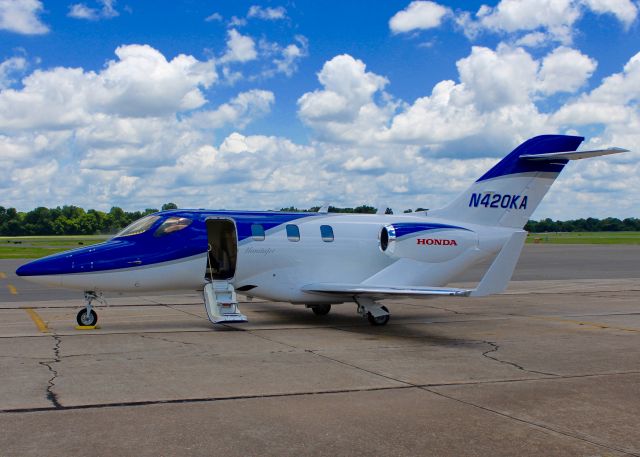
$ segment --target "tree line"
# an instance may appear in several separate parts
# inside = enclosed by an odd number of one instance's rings
[[[19,212],[14,208],[6,208],[0,205],[0,236],[6,236],[114,234],[134,221],[146,215],[154,213],[159,209],[151,208],[140,211],[127,212],[118,207],[113,207],[107,212],[90,209],[86,211],[82,208],[70,205],[53,208],[39,207],[27,212]],[[525,226],[525,230],[538,233],[547,232],[570,232],[581,231],[588,232],[611,231],[640,231],[640,218],[628,218],[624,219],[612,218],[599,219],[591,218],[562,221],[547,218],[539,221],[530,220]],[[367,205],[362,205],[354,208],[327,207],[329,212],[344,213],[363,213],[372,214],[377,212],[377,208]],[[318,211],[320,206],[302,210],[294,207],[281,208],[281,211],[294,211],[313,212]],[[161,210],[177,209],[175,202],[163,204]],[[394,214],[388,207],[384,214]],[[409,213],[414,211],[405,209],[404,213]],[[416,212],[425,210],[419,207]]]
[[[5,208],[0,205],[0,235],[5,236],[61,235],[81,235],[114,234],[134,221],[149,214],[155,213],[159,209],[151,208],[140,211],[127,212],[118,207],[112,207],[109,212],[105,212],[92,209],[86,211],[82,208],[70,205],[53,208],[39,207],[27,212],[19,212],[14,208]],[[167,203],[162,206],[162,210],[177,209],[177,205],[173,203]]]

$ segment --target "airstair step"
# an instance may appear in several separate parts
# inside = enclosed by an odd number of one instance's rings
[[[216,280],[206,284],[203,292],[206,312],[210,321],[214,323],[248,322],[247,318],[239,311],[235,290],[232,285],[228,281]]]

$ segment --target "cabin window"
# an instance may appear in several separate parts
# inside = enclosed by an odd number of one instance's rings
[[[299,228],[297,225],[289,224],[287,225],[286,226],[286,231],[288,240],[291,241],[296,242],[300,240],[300,233]]]
[[[321,236],[323,241],[328,242],[333,242],[334,240],[334,235],[332,227],[328,225],[321,225],[320,228]]]
[[[263,226],[260,224],[252,224],[251,227],[251,232],[253,240],[260,241],[264,240],[265,238],[265,232]]]
[[[117,234],[116,234],[114,238],[137,235],[146,232],[161,216],[150,215],[142,218],[134,222]]]
[[[165,220],[155,232],[153,236],[158,237],[164,236],[187,228],[191,224],[192,220],[187,218],[181,217],[170,217]]]

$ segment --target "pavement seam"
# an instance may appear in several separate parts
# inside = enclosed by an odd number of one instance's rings
[[[437,383],[419,384],[415,387],[452,387],[459,386],[491,384],[527,382],[538,381],[550,381],[563,380],[578,379],[596,377],[618,376],[633,375],[640,374],[640,371],[635,370],[635,371],[604,373],[599,373],[575,375],[562,375],[526,378],[492,380],[480,381],[468,381],[444,383]]]
[[[588,443],[611,451],[620,452],[626,455],[640,457],[635,451],[617,447],[599,442],[593,439],[554,428],[552,426],[525,419],[496,410],[468,401],[457,398],[431,389],[427,387],[419,387],[420,389],[438,396],[476,408],[480,409],[484,411],[498,415],[507,419],[513,420],[544,431],[549,432]]]
[[[173,307],[176,306],[183,306],[181,305],[177,305],[163,304],[162,306],[169,308],[175,311],[177,311],[203,320],[207,320],[209,319],[205,317],[197,314],[188,312],[184,310]]]
[[[261,394],[251,395],[240,395],[225,397],[209,397],[184,399],[154,400],[108,403],[100,403],[92,404],[51,407],[17,408],[0,410],[0,414],[16,414],[40,412],[81,410],[90,409],[116,408],[123,407],[135,407],[168,404],[206,403],[228,401],[278,398],[336,394],[398,390],[413,389],[415,386],[390,386],[386,387],[378,387],[351,389],[337,389],[322,391],[314,391],[287,393]]]

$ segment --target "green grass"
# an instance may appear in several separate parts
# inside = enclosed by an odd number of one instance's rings
[[[76,236],[39,236],[17,237],[0,237],[0,259],[25,258],[40,258],[48,255],[102,242],[109,238],[109,236],[95,236],[80,235]]]
[[[640,232],[550,232],[548,233],[530,233],[527,239],[527,243],[554,244],[613,244],[636,245],[640,245]]]

